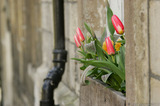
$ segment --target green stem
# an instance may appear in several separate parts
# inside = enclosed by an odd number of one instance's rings
[[[114,40],[113,35],[110,35],[111,40],[114,42]]]
[[[81,51],[83,51],[82,46],[80,47]]]
[[[124,34],[122,34],[121,39],[124,40],[125,40]]]
[[[125,40],[124,34],[122,34],[122,35]]]
[[[85,52],[84,49],[84,41],[82,45],[81,48],[82,46],[82,51]]]
[[[114,63],[115,63],[115,59],[113,55],[111,56]]]

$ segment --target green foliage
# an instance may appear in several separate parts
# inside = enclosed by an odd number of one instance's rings
[[[111,35],[113,35],[115,31],[115,30],[112,23],[111,19],[113,15],[113,13],[110,7],[108,5],[107,10],[107,22],[109,31]],[[111,38],[112,40],[114,39],[112,38]]]
[[[102,46],[104,39],[105,41],[106,33],[106,28],[105,26],[104,31],[101,37],[100,42]]]
[[[89,33],[89,35],[87,35],[85,42],[84,41],[81,47],[81,50],[78,51],[81,56],[81,58],[71,58],[74,60],[78,61],[83,64],[82,65],[80,68],[82,71],[83,69],[86,75],[87,76],[100,80],[109,85],[109,88],[112,88],[125,94],[126,90],[125,79],[125,39],[124,35],[120,36],[114,36],[115,29],[114,28],[112,23],[111,18],[113,15],[113,13],[111,9],[108,4],[107,9],[107,21],[111,39],[113,42],[113,48],[118,51],[116,51],[115,54],[110,55],[102,47],[105,40],[106,34],[106,28],[105,28],[100,40],[98,40],[95,33],[90,26],[86,24],[88,23],[84,23],[84,25],[86,29]],[[116,48],[116,44],[119,43],[120,43],[119,49]],[[89,66],[94,66],[94,68],[87,70]],[[89,80],[85,80],[85,84],[89,84]],[[118,37],[122,39],[117,41]]]
[[[117,41],[117,43],[121,43],[122,45],[125,44],[125,40],[119,40],[121,41]]]
[[[121,92],[125,93],[125,50],[124,43],[125,45],[125,40],[116,41],[117,43],[121,43],[123,45],[120,47],[120,51],[116,52],[116,54],[114,55],[108,55],[108,53],[102,48],[102,44],[105,38],[105,34],[106,30],[104,28],[104,31],[101,37],[101,40],[99,41],[96,36],[94,32],[85,22],[85,26],[88,31],[89,32],[91,36],[87,38],[86,43],[87,44],[83,46],[93,46],[95,47],[85,48],[88,50],[85,50],[77,51],[81,54],[82,58],[81,59],[77,58],[71,58],[82,63],[83,65],[84,66],[80,67],[81,70],[85,70],[89,65],[95,66],[95,68],[88,71],[86,75],[87,76],[93,77],[97,79],[101,80],[105,83],[109,85],[109,87]],[[90,48],[95,48],[96,50],[96,52],[95,53],[91,52]],[[86,80],[86,83],[89,84],[89,82],[90,81]],[[96,44],[90,44],[94,42]]]

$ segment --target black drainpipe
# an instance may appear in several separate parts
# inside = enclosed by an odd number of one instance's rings
[[[53,52],[54,60],[53,58],[54,67],[49,72],[47,76],[44,80],[44,83],[42,89],[42,97],[40,102],[40,106],[57,106],[54,103],[54,89],[57,88],[58,85],[61,80],[63,74],[65,69],[65,64],[67,56],[67,51],[65,50],[65,46],[64,29],[64,0],[53,0],[54,19],[54,25],[55,31],[54,29],[55,35],[55,39],[54,37],[55,43],[55,48]]]

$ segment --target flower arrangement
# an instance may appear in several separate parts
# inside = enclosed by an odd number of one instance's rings
[[[87,76],[91,77],[94,79],[98,79],[102,81],[107,84],[108,84],[108,87],[112,88],[125,94],[126,91],[125,86],[125,44],[124,27],[122,23],[119,18],[115,15],[114,16],[111,9],[108,4],[107,7],[107,19],[108,27],[110,34],[110,36],[106,37],[106,30],[104,30],[104,31],[100,39],[100,41],[96,36],[96,35],[92,29],[85,23],[84,22],[85,27],[89,33],[91,35],[83,37],[84,36],[80,28],[77,28],[76,33],[76,35],[74,35],[74,39],[77,47],[79,48],[79,52],[81,56],[81,58],[72,58],[75,60],[81,62],[83,66],[79,68],[84,71],[81,78],[82,83],[88,83],[88,81],[84,79]],[[114,35],[115,31],[119,35]]]

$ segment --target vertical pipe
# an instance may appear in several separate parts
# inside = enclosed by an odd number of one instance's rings
[[[53,0],[54,19],[54,25],[55,31],[54,29],[55,35],[55,39],[54,37],[55,43],[55,48],[53,52],[54,56],[53,62],[54,64],[54,66],[52,70],[50,70],[47,76],[44,80],[44,83],[42,89],[42,97],[40,102],[40,106],[55,106],[54,101],[54,89],[57,88],[58,85],[61,80],[63,74],[65,69],[65,65],[67,54],[67,50],[66,52],[65,47],[64,24],[64,0]]]
[[[53,0],[54,2],[53,1],[54,15],[54,27],[55,31],[54,29],[55,35],[55,49],[65,49],[65,44],[62,42],[65,42],[64,37],[64,0]]]

